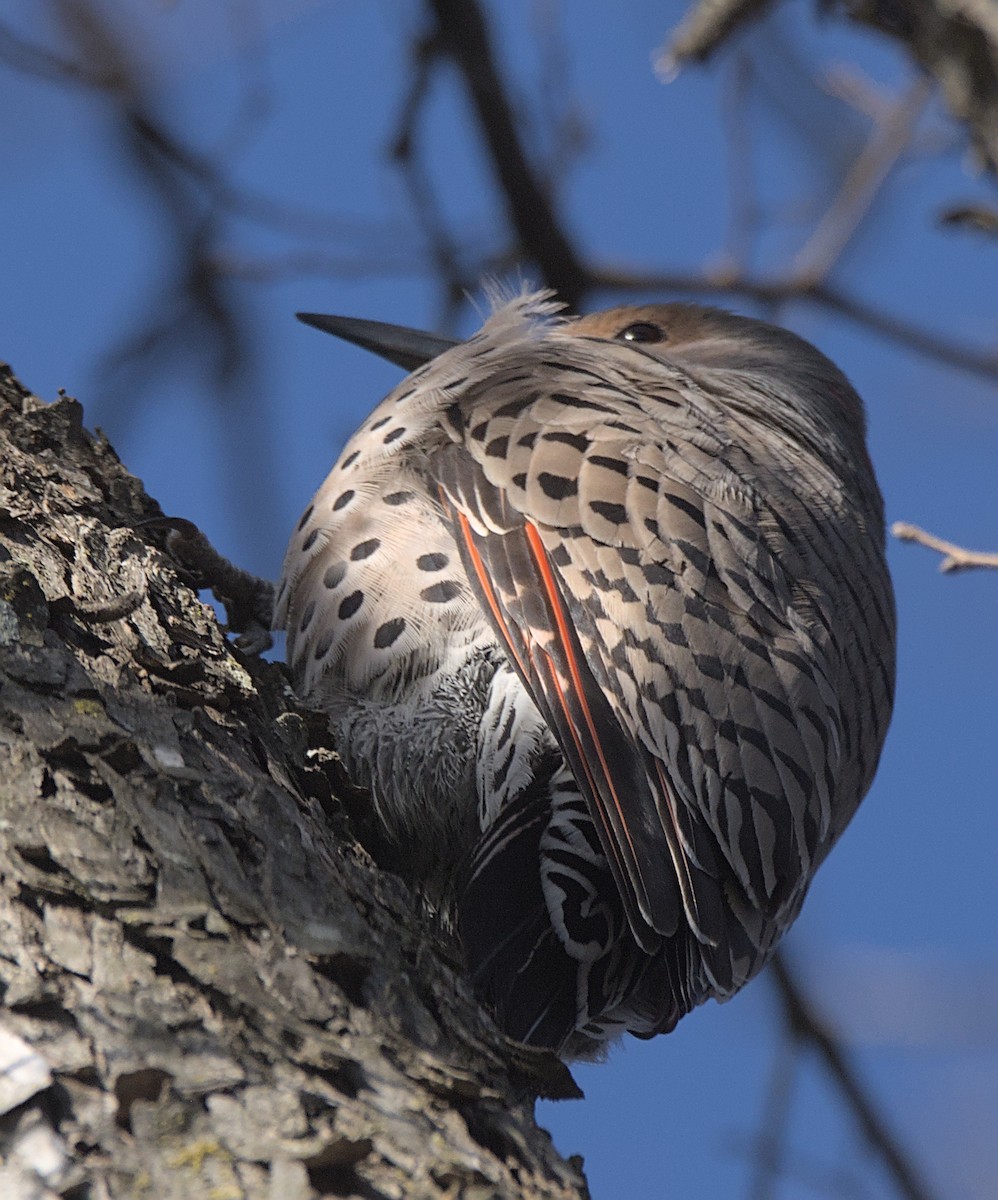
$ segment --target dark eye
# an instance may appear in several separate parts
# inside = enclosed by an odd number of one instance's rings
[[[650,322],[637,322],[625,328],[616,335],[618,340],[637,343],[657,343],[667,340],[666,332],[658,325]]]

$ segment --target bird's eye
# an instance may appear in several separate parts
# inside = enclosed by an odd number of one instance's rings
[[[618,340],[636,343],[658,343],[666,340],[666,333],[659,325],[649,322],[636,322],[621,330],[616,336]]]

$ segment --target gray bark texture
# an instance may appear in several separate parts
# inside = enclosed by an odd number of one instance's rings
[[[462,976],[458,952],[394,875],[378,868],[352,831],[363,828],[364,803],[343,778],[321,718],[294,705],[282,665],[246,658],[227,643],[215,617],[142,521],[161,513],[103,438],[84,431],[81,407],[68,397],[46,406],[0,367],[0,1192],[4,1200],[53,1196],[296,1200],[314,1197],[586,1197],[580,1162],[563,1160],[533,1119],[533,1097],[579,1094],[561,1062],[507,1041],[478,1006]]]

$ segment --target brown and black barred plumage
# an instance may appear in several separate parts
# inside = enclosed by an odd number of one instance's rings
[[[411,367],[430,358],[381,403],[355,434],[307,511],[289,547],[277,609],[298,687],[307,701],[328,711],[345,760],[358,781],[370,787],[384,828],[406,851],[413,883],[456,920],[477,988],[511,1036],[570,1055],[585,1055],[622,1030],[651,1037],[708,997],[727,998],[757,972],[798,912],[814,873],[870,786],[890,717],[894,679],[894,604],[885,562],[883,506],[866,449],[863,404],[841,372],[815,348],[785,330],[713,309],[682,305],[625,308],[567,321],[544,294],[510,300],[468,341],[456,345],[401,329],[336,318],[306,318]]]

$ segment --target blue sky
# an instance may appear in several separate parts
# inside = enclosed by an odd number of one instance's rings
[[[114,111],[102,97],[5,72],[0,134],[5,164],[0,223],[5,235],[0,354],[43,397],[66,387],[167,511],[195,520],[224,552],[261,575],[278,573],[286,536],[351,430],[398,377],[393,368],[295,323],[294,310],[341,312],[433,328],[442,311],[403,184],[386,157],[408,76],[406,40],[421,29],[419,5],[378,0],[260,0],[256,32],[239,25],[248,53],[236,57],[227,12],[252,12],[214,0],[117,7],[116,25],[140,44],[158,112],[177,135],[224,166],[230,182],[334,227],[328,238],[293,236],[245,218],[230,220],[221,241],[228,260],[247,277],[232,284],[251,331],[249,367],[236,392],[223,399],[198,367],[199,345],[156,364],[141,390],[111,388],[106,354],[141,327],[176,264],[161,215],[121,161]],[[899,702],[880,773],[857,819],[820,874],[787,949],[939,1197],[990,1197],[998,1171],[998,620],[998,574],[941,577],[928,550],[895,544],[889,549],[900,614]],[[731,68],[688,69],[667,86],[653,75],[651,56],[683,9],[677,3],[514,0],[501,6],[503,63],[540,155],[553,145],[545,113],[571,115],[588,130],[586,147],[556,187],[568,227],[584,252],[601,263],[692,272],[719,262],[727,240]],[[667,1038],[621,1045],[606,1063],[577,1070],[586,1101],[538,1108],[562,1152],[584,1154],[595,1199],[748,1195],[749,1158],[780,1043],[774,992],[763,978],[727,1005],[701,1008]],[[998,549],[998,409],[994,384],[892,345],[813,306],[785,304],[776,315],[838,361],[868,402],[871,448],[892,520],[911,520],[969,547]],[[756,83],[735,105],[749,131],[758,196],[771,226],[756,242],[753,265],[770,272],[789,263],[867,131],[866,117],[842,105],[820,105],[793,59],[849,65],[883,101],[912,83],[906,64],[885,40],[809,22],[807,6],[793,4],[773,28],[742,43],[757,66]],[[920,126],[919,154],[900,164],[835,270],[834,281],[874,305],[977,347],[995,346],[998,289],[993,242],[938,229],[934,217],[944,205],[989,195],[972,173],[959,130],[931,105]],[[879,1197],[893,1194],[820,1071],[805,1058],[795,1076],[787,1172],[778,1197]],[[502,249],[502,212],[455,79],[447,72],[434,84],[420,136],[443,208],[469,246]],[[260,281],[260,266],[315,247],[348,269],[338,276],[311,272]],[[60,44],[39,0],[9,0],[6,18],[28,37]],[[248,79],[257,85],[263,116],[241,136],[237,120]],[[562,31],[563,60],[552,59],[543,31],[549,21]],[[391,261],[395,271],[368,269],[372,258]]]

